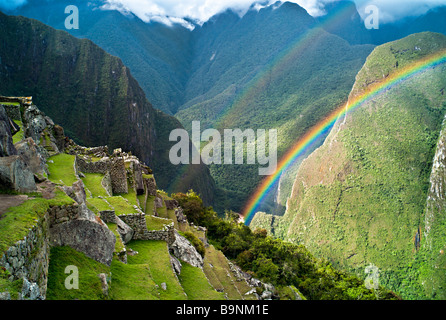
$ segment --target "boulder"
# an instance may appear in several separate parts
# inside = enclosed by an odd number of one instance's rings
[[[24,113],[25,133],[26,136],[31,138],[38,143],[40,141],[42,133],[47,126],[47,122],[44,115],[36,106],[32,105],[26,109]]]
[[[111,264],[115,247],[116,238],[112,231],[110,230],[104,225],[90,220],[79,219],[77,220],[72,220],[64,223],[58,224],[50,228],[50,244],[54,246],[68,246],[77,251],[84,253],[89,257],[105,265],[110,266]]]
[[[41,294],[39,286],[36,283],[32,282],[25,278],[23,278],[23,282],[21,295],[21,299],[26,300],[43,300],[43,298]]]
[[[13,155],[15,156],[3,157],[0,158],[0,185],[1,185],[7,188],[15,190],[22,193],[26,193],[33,192],[37,190],[36,184],[34,179],[34,175],[19,155]]]
[[[9,292],[1,292],[0,295],[0,301],[5,300],[11,300],[11,297]]]
[[[177,275],[180,275],[181,273],[182,266],[179,260],[173,256],[170,256],[170,260],[172,267],[174,271]]]
[[[177,220],[179,223],[183,223],[187,222],[187,220],[186,216],[185,216],[182,208],[181,207],[177,207],[179,208],[175,209],[175,213]]]
[[[116,217],[117,229],[117,230],[121,237],[121,238],[125,245],[126,244],[132,240],[134,234],[134,230],[131,228],[118,217]]]
[[[169,246],[169,250],[173,256],[180,260],[185,262],[195,267],[203,268],[203,259],[201,255],[197,251],[193,245],[184,237],[182,236],[175,230],[174,233],[175,237],[175,241]]]
[[[86,202],[86,194],[84,185],[82,180],[77,180],[79,181],[74,182],[71,187],[64,186],[63,188],[65,193],[79,204],[85,204]]]
[[[6,111],[2,105],[0,105],[0,157],[12,156],[17,154],[17,152],[13,144],[12,135],[11,131],[10,120],[6,113]]]
[[[46,165],[45,160],[38,151],[38,147],[32,138],[27,138],[17,143],[15,146],[17,153],[28,166],[28,167],[35,176],[38,181],[44,181],[48,174],[48,170]]]
[[[166,200],[168,199],[164,200],[165,205],[168,210],[172,210],[176,209],[179,205],[177,200],[171,199],[173,200]]]
[[[105,296],[108,296],[109,291],[109,287],[107,282],[107,278],[106,274],[102,273],[98,275],[99,278],[101,283],[102,291]]]

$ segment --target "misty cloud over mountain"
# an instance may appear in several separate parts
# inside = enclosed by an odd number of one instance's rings
[[[205,22],[214,15],[229,9],[244,15],[248,9],[252,8],[259,9],[265,6],[274,4],[279,5],[275,0],[257,1],[253,0],[184,0],[180,1],[176,0],[98,0],[89,2],[99,4],[103,10],[117,10],[125,14],[132,13],[145,22],[156,21],[164,23],[168,25],[175,23],[179,23],[189,27],[193,26],[187,21],[192,20],[197,23],[201,23]],[[363,0],[354,0],[362,17],[366,16],[366,8],[370,5],[374,5],[380,9],[380,18],[383,23],[391,22],[411,16],[416,16],[424,14],[431,9],[437,7],[446,5],[446,0]],[[327,3],[336,2],[340,0],[289,0],[305,8],[310,15],[317,17],[326,14],[324,8]],[[0,0],[0,9],[5,10],[13,10],[31,1],[27,0]]]

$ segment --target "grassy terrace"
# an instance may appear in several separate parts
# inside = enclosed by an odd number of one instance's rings
[[[50,254],[50,261],[48,279],[47,300],[102,300],[107,298],[102,292],[101,283],[98,274],[103,273],[110,275],[110,268],[88,257],[82,253],[76,251],[68,247],[52,247]],[[65,287],[65,281],[68,276],[65,272],[66,266],[75,266],[78,268],[79,280],[79,290],[67,290]]]
[[[112,278],[112,284],[110,290],[110,294],[113,300],[159,300],[159,295],[157,285],[153,280],[150,274],[150,270],[144,265],[125,264],[114,259],[111,266]]]
[[[146,221],[147,229],[150,231],[163,229],[164,226],[169,224],[173,222],[172,220],[168,220],[162,219],[159,218],[154,216],[146,215]]]
[[[109,195],[106,190],[102,187],[102,181],[104,177],[104,175],[103,174],[91,173],[84,173],[85,178],[83,176],[82,180],[85,186],[90,192],[92,197],[96,197],[100,196],[104,197],[108,197]],[[87,194],[88,196],[88,192],[87,190]]]
[[[159,298],[163,300],[184,300],[186,297],[183,290],[174,273],[170,261],[170,257],[168,252],[167,243],[163,241],[132,241],[127,245],[132,249],[138,251],[138,254],[134,256],[128,256],[128,265],[144,265],[149,271],[151,277],[155,283],[159,286],[158,290]],[[161,288],[161,283],[166,283],[166,291]]]
[[[20,131],[16,133],[13,137],[13,144],[15,144],[23,140],[24,137],[23,124],[22,122],[18,120],[14,120],[15,124],[20,127]]]
[[[247,300],[255,299],[254,295],[245,296],[246,293],[252,289],[243,281],[239,281],[232,275],[234,274],[226,272],[231,269],[226,258],[221,251],[216,250],[213,246],[209,246],[206,250],[206,254],[205,254],[203,270],[210,282],[214,288],[224,290],[230,300],[249,299]]]
[[[87,198],[87,203],[89,206],[90,210],[91,210],[97,213],[97,212],[102,211],[107,211],[112,210],[112,209],[108,203],[103,199],[99,198]]]
[[[116,214],[117,215],[132,214],[136,214],[137,212],[135,208],[127,201],[121,196],[112,196],[114,197],[109,197],[106,199],[114,209]]]
[[[179,278],[182,286],[187,295],[189,300],[225,300],[224,293],[217,292],[210,284],[207,279],[205,275],[200,268],[194,267],[186,263],[182,263],[182,269]]]
[[[32,199],[32,198],[18,206],[10,208],[7,212],[2,215],[0,221],[0,253],[1,255],[11,246],[18,241],[24,238],[28,234],[30,229],[35,226],[39,218],[41,218],[47,211],[50,207],[55,206],[70,205],[75,202],[61,191],[56,189],[55,194],[57,195],[52,199],[46,199],[38,197]]]
[[[75,156],[62,153],[57,155],[56,155],[49,158],[48,167],[50,173],[49,177],[50,181],[51,181],[57,184],[63,184],[67,186],[72,186],[73,183],[77,181],[75,173],[74,166]]]

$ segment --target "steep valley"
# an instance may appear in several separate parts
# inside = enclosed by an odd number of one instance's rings
[[[398,82],[360,104],[358,108],[340,117],[323,145],[304,160],[298,171],[285,215],[271,220],[266,214],[260,214],[253,220],[252,227],[273,225],[275,236],[292,242],[305,244],[319,256],[325,257],[334,263],[364,276],[364,268],[371,264],[377,267],[380,273],[380,282],[408,299],[441,298],[443,294],[444,276],[427,270],[444,269],[442,254],[444,224],[441,212],[442,204],[441,196],[433,196],[436,178],[432,174],[441,175],[440,171],[431,172],[437,151],[434,168],[441,168],[442,163],[438,158],[442,153],[443,129],[446,103],[444,92],[446,81],[444,64],[424,69],[407,79]],[[446,37],[440,34],[421,33],[377,47],[369,57],[358,75],[349,99],[349,105],[376,83],[385,82],[395,73],[411,64],[432,54],[444,52],[446,45]],[[435,228],[437,237],[431,238],[429,246],[425,241],[430,227]],[[429,221],[434,225],[428,226],[425,221]]]

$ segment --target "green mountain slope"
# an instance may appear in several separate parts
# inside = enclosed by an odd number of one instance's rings
[[[203,165],[193,165],[185,167],[171,165],[168,156],[168,151],[173,144],[168,141],[170,131],[183,126],[174,118],[154,109],[147,99],[143,91],[121,60],[107,53],[89,40],[80,40],[62,31],[55,30],[35,20],[21,17],[7,16],[0,12],[0,40],[2,44],[0,48],[0,92],[4,95],[14,96],[24,92],[31,96],[44,112],[64,127],[68,135],[79,143],[87,146],[106,145],[111,149],[119,147],[131,152],[139,157],[154,169],[163,173],[164,180],[160,181],[160,187],[169,191],[186,191],[193,187],[197,192],[201,192],[206,202],[212,205],[215,186],[207,168]],[[173,189],[171,183],[182,176],[189,177],[179,189]]]
[[[341,38],[331,34],[317,26],[317,22],[304,10],[295,4],[286,3],[277,8],[268,7],[259,11],[250,11],[242,18],[229,11],[217,16],[195,32],[198,39],[195,43],[194,50],[200,53],[192,64],[192,74],[187,87],[186,101],[176,116],[186,128],[190,129],[192,121],[197,120],[201,121],[202,128],[212,127],[221,130],[229,128],[254,129],[278,129],[278,158],[310,128],[346,100],[354,82],[355,76],[373,49],[373,45],[361,45],[353,46]],[[239,210],[262,177],[257,174],[257,165],[230,166],[224,165],[210,165],[211,171],[218,187],[232,194],[231,201],[227,204],[231,209]],[[281,192],[283,196],[280,202],[285,206],[285,200],[290,191],[286,176],[282,181]]]
[[[418,246],[419,231],[424,229],[424,215],[430,182],[431,169],[446,108],[444,89],[446,85],[445,66],[438,66],[397,85],[368,101],[336,124],[324,144],[307,158],[299,168],[285,216],[270,221],[276,236],[306,245],[319,256],[324,256],[336,264],[356,271],[358,275],[365,276],[364,268],[371,264],[379,268],[380,283],[394,290],[405,298],[429,298],[434,295],[424,287],[420,273],[430,264]],[[374,50],[359,73],[350,97],[351,101],[371,84],[384,79],[395,70],[430,54],[446,48],[446,37],[440,34],[422,33],[380,46]],[[439,286],[445,285],[441,277],[430,279]],[[434,241],[443,242],[445,237],[439,233]]]
[[[64,30],[76,37],[89,39],[109,53],[122,59],[123,63],[129,68],[153,106],[169,114],[174,114],[181,103],[190,62],[190,30],[180,25],[169,26],[155,22],[148,24],[132,14],[122,14],[115,10],[103,10],[99,8],[105,4],[102,0],[87,1],[81,0],[61,0],[57,1],[37,0],[31,0],[11,13],[36,19],[59,30]],[[65,29],[65,20],[68,15],[63,12],[68,5],[75,5],[79,11],[79,29]]]
[[[223,128],[280,129],[279,153],[281,154],[313,124],[347,99],[349,91],[354,82],[354,77],[374,46],[350,46],[348,42],[330,32],[344,36],[353,43],[361,43],[361,36],[350,31],[359,29],[357,20],[331,28],[332,24],[316,20],[295,3],[277,3],[259,10],[252,8],[242,17],[230,10],[216,15],[202,26],[198,25],[191,31],[179,25],[169,27],[155,23],[145,23],[131,14],[122,14],[116,11],[92,10],[103,3],[99,1],[60,1],[54,3],[43,0],[32,0],[14,12],[43,21],[58,29],[65,30],[63,9],[71,3],[79,7],[80,30],[68,30],[73,36],[90,39],[109,52],[120,57],[138,81],[155,108],[174,114],[186,128],[190,129],[193,120],[200,120],[203,128]],[[261,178],[257,173],[257,166],[242,166],[211,166],[211,172],[220,190],[215,193],[217,210],[222,213],[225,207],[239,211]],[[292,174],[282,179],[280,205],[284,206],[292,184]],[[357,10],[353,4],[347,3],[348,11],[342,18],[348,17]],[[344,6],[328,8],[335,16]],[[270,201],[266,209],[275,202]]]

